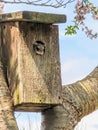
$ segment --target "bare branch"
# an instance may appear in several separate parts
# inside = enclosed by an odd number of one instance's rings
[[[7,3],[10,4],[26,4],[38,6],[43,6],[52,7],[56,8],[63,7],[65,8],[67,4],[68,4],[75,1],[76,0],[0,0],[0,2],[6,3],[7,5]]]

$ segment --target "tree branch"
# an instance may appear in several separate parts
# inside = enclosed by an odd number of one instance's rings
[[[76,125],[81,119],[81,118],[97,109],[98,107],[98,67],[96,67],[96,69],[90,74],[85,78],[84,79],[73,84],[68,85],[63,88],[62,93],[62,99],[63,101],[61,106],[57,106],[53,108],[43,111],[42,114],[43,119],[42,124],[42,130],[73,130]]]
[[[65,8],[67,4],[68,4],[75,1],[76,0],[67,0],[66,2],[63,0],[54,0],[54,3],[53,0],[34,0],[36,1],[30,0],[24,0],[26,1],[22,0],[10,0],[12,1],[6,0],[0,0],[0,2],[2,2],[8,4],[27,4],[37,6],[43,6],[52,7],[56,8],[63,7]]]

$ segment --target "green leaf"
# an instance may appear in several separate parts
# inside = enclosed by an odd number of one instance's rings
[[[74,24],[76,25],[71,26],[73,25],[67,26],[67,28],[65,30],[65,35],[71,35],[76,34],[78,29],[79,29],[78,24]]]

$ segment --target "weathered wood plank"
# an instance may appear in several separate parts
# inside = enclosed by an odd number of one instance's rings
[[[7,74],[9,87],[11,91],[13,98],[14,102],[15,110],[20,111],[40,111],[49,107],[52,106],[60,104],[61,81],[60,68],[59,49],[58,30],[58,26],[54,25],[50,25],[38,23],[18,22],[7,22],[5,23],[1,23],[2,39],[2,43],[1,48],[2,46],[3,59],[7,67]]]
[[[33,12],[25,11],[22,11],[18,12],[4,14],[1,14],[0,17],[0,22],[13,21],[26,21],[30,22],[43,23],[49,24],[58,23],[62,23],[66,22],[66,16],[64,15],[53,14],[45,13]]]

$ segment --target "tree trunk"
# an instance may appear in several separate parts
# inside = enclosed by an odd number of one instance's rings
[[[76,125],[81,119],[81,118],[97,109],[98,107],[98,66],[91,74],[84,79],[73,84],[65,86],[62,91],[62,105],[46,110],[42,112],[42,121],[41,130],[74,130],[74,128]]]
[[[3,66],[1,60],[0,61],[0,130],[18,130],[18,128],[14,117],[14,113],[12,105],[12,100],[9,89],[8,88],[8,87],[4,73],[3,68]]]

